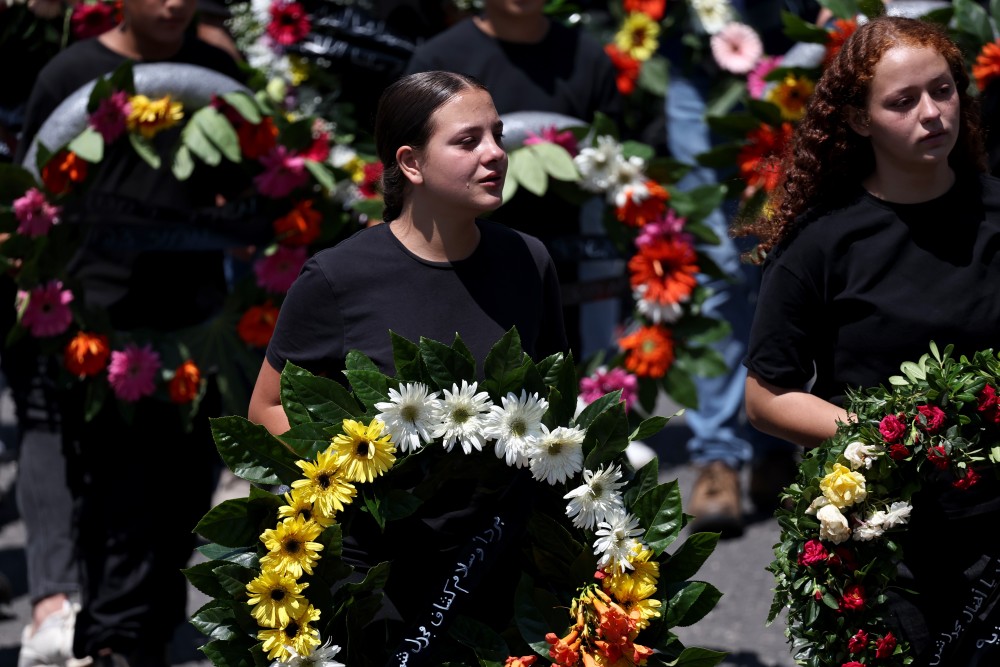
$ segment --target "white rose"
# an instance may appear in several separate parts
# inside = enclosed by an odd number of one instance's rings
[[[865,522],[855,528],[852,536],[854,540],[861,541],[868,541],[883,535],[884,531],[881,526],[875,523]]]
[[[846,446],[843,456],[850,462],[852,470],[857,470],[863,466],[867,469],[871,468],[873,461],[881,452],[881,448],[876,445],[870,445],[859,441],[855,441]]]
[[[811,515],[816,514],[817,510],[831,503],[825,496],[821,495],[812,501],[809,507],[805,511],[805,513]]]
[[[821,523],[820,532],[820,538],[827,540],[835,544],[839,544],[847,540],[851,536],[851,531],[846,518],[834,504],[828,504],[819,508],[816,514]]]
[[[905,502],[894,502],[889,507],[882,522],[883,527],[887,529],[898,525],[902,525],[907,523],[912,510],[912,506]]]

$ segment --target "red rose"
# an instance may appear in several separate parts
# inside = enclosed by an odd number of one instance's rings
[[[949,464],[949,458],[943,446],[937,446],[929,447],[926,452],[928,460],[939,470],[946,470]]]
[[[868,634],[863,630],[858,630],[856,634],[849,639],[848,644],[848,649],[851,654],[862,652],[866,648],[868,640]]]
[[[818,540],[810,540],[805,543],[802,551],[798,557],[798,562],[800,566],[808,567],[826,561],[829,555],[823,544]]]
[[[828,562],[830,566],[838,570],[843,569],[853,573],[857,568],[857,563],[854,554],[849,548],[842,546],[836,546],[830,556]]]
[[[855,661],[849,661],[851,662],[843,663],[842,667],[864,667],[866,666],[862,663]]]
[[[978,401],[977,410],[983,413],[985,418],[995,423],[1000,423],[1000,403],[995,388],[991,385],[986,385],[977,397]]]
[[[907,427],[901,416],[893,415],[887,415],[881,420],[879,429],[886,443],[892,443],[898,441],[905,434]]]
[[[845,589],[840,604],[840,611],[856,611],[862,609],[865,604],[865,591],[864,587],[858,584],[850,584]]]
[[[966,469],[966,473],[964,477],[954,481],[952,485],[956,488],[962,490],[967,490],[976,484],[980,480],[980,475],[970,467]]]
[[[875,643],[876,647],[876,658],[885,658],[892,655],[897,643],[896,639],[890,631],[884,637],[877,639]]]
[[[899,461],[907,458],[910,454],[910,450],[904,445],[900,443],[893,443],[889,449],[889,456],[895,461]]]
[[[936,406],[928,405],[921,405],[917,407],[918,415],[917,424],[922,424],[924,429],[929,433],[937,433],[945,424],[946,416],[943,410]]]

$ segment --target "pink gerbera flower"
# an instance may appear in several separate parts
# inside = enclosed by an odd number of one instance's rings
[[[36,188],[30,188],[24,195],[13,202],[13,211],[18,223],[17,232],[29,237],[37,237],[46,235],[54,224],[59,222],[60,207],[49,204],[42,192]]]
[[[299,273],[307,258],[307,249],[303,246],[285,246],[281,245],[254,263],[254,269],[258,286],[270,292],[282,294],[287,292]]]
[[[271,20],[266,29],[269,36],[282,46],[289,46],[300,42],[309,34],[311,27],[309,17],[303,6],[297,2],[279,2],[272,3],[270,10]]]
[[[643,226],[635,240],[636,246],[640,248],[661,239],[677,236],[681,236],[685,241],[690,242],[690,235],[681,231],[687,219],[677,215],[673,210],[668,208],[663,216]]]
[[[74,299],[71,291],[63,288],[63,283],[57,279],[37,287],[28,292],[21,290],[17,293],[16,308],[21,312],[21,323],[34,337],[49,337],[61,334],[68,328],[73,318],[69,305]]]
[[[127,126],[126,122],[131,112],[131,107],[128,94],[124,91],[116,91],[100,102],[97,108],[88,120],[89,126],[101,134],[106,144],[114,141],[126,131]]]
[[[747,74],[747,84],[748,92],[753,99],[762,99],[766,91],[768,84],[765,78],[769,73],[781,65],[782,60],[782,56],[765,56],[759,60],[756,66]]]
[[[576,139],[572,132],[568,130],[561,132],[553,125],[542,129],[540,135],[529,131],[526,138],[523,142],[524,145],[529,145],[543,143],[553,143],[561,146],[569,152],[571,156],[576,156],[579,152]]]
[[[616,367],[609,370],[604,367],[599,367],[591,376],[580,378],[580,398],[587,404],[591,403],[606,394],[618,390],[622,390],[622,400],[625,404],[626,410],[630,409],[637,398],[638,392],[638,382],[636,376],[620,368]]]
[[[308,181],[308,174],[306,170],[304,158],[289,151],[286,147],[279,145],[274,148],[259,161],[264,168],[263,172],[254,177],[254,182],[261,194],[274,198],[284,198],[297,188],[305,185]]]
[[[160,358],[149,343],[140,347],[131,342],[121,351],[112,351],[108,371],[108,379],[115,394],[121,401],[134,402],[145,396],[153,394],[155,390],[155,377],[161,366]]]
[[[759,36],[750,26],[737,22],[730,22],[710,38],[710,44],[713,56],[720,67],[725,70],[737,74],[746,74],[751,71],[763,54],[763,46]]]

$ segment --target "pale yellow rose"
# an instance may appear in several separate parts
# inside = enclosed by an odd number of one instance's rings
[[[819,509],[816,515],[821,524],[819,538],[825,540],[827,540],[835,544],[840,544],[850,538],[851,531],[847,520],[835,505],[830,504],[824,506]]]
[[[852,471],[840,463],[835,463],[832,471],[821,480],[820,489],[829,502],[838,508],[843,508],[864,500],[867,495],[865,477],[859,472]]]

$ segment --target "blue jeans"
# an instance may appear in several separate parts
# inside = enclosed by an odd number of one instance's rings
[[[713,292],[704,305],[705,315],[729,321],[733,334],[716,344],[729,369],[724,375],[708,378],[695,378],[699,407],[685,411],[685,420],[694,435],[688,442],[688,452],[692,463],[699,465],[720,460],[736,469],[770,451],[792,448],[790,444],[755,431],[746,421],[743,411],[746,370],[742,363],[747,348],[755,298],[760,278],[760,268],[741,262],[740,255],[744,250],[729,235],[728,218],[734,211],[721,208],[713,211],[704,222],[721,239],[719,244],[699,247],[699,252],[711,258],[730,280],[705,280]],[[707,77],[688,76],[671,63],[665,106],[668,146],[674,158],[693,167],[676,185],[681,191],[719,182],[719,175],[714,169],[698,166],[694,157],[712,148],[713,139],[704,118],[709,81]]]

